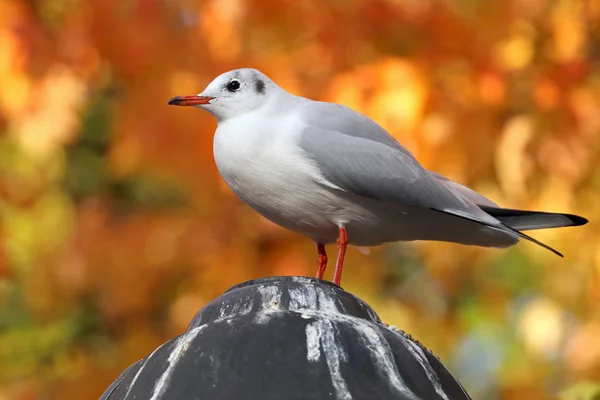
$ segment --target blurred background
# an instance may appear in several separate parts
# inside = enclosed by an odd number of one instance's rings
[[[314,275],[316,249],[311,241],[273,225],[242,204],[220,179],[211,154],[215,119],[199,110],[166,106],[171,96],[198,93],[218,74],[239,67],[257,67],[293,94],[342,103],[372,117],[414,153],[425,166],[469,186],[506,207],[577,213],[591,220],[585,227],[533,232],[533,236],[565,253],[564,260],[528,242],[504,251],[440,243],[392,244],[372,249],[368,256],[352,248],[345,264],[344,287],[369,302],[386,322],[404,329],[434,351],[476,399],[597,399],[600,394],[600,232],[597,223],[600,213],[600,0],[329,0],[325,1],[231,0],[0,0],[0,399],[96,399],[125,367],[184,330],[196,311],[227,288],[248,279],[274,275]]]

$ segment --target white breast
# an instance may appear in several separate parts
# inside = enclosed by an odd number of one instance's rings
[[[296,144],[299,131],[296,124],[288,117],[282,117],[267,126],[257,113],[250,113],[221,123],[216,131],[214,141],[214,155],[217,166],[222,176],[231,189],[247,204],[271,221],[317,240],[332,241],[337,235],[337,225],[334,220],[335,202],[330,191],[316,183],[320,178],[317,170]]]

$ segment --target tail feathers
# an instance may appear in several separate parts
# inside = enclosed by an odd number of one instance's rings
[[[451,210],[444,210],[432,209],[436,211],[452,215],[459,218],[466,219],[479,224],[495,229],[501,229],[514,234],[520,237],[536,244],[544,248],[561,257],[565,257],[561,253],[549,246],[527,235],[512,227],[507,225],[503,222],[497,225],[491,225],[487,223],[468,216],[462,213],[458,213]]]
[[[491,207],[482,205],[478,205],[482,210],[494,217],[509,227],[515,230],[531,230],[584,225],[589,221],[585,218],[573,214],[552,213],[533,211],[528,211]]]

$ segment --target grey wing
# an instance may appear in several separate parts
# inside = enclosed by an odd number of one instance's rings
[[[480,194],[467,187],[449,179],[441,174],[431,171],[428,172],[450,189],[479,206],[498,207],[498,205]]]
[[[301,119],[304,125],[299,142],[300,146],[317,166],[329,186],[334,188],[377,200],[408,206],[433,209],[449,212],[489,224],[495,225],[501,223],[483,211],[468,199],[457,194],[420,165],[411,153],[403,147],[381,127],[368,118],[345,107],[330,103],[322,103],[314,102],[300,110]]]
[[[300,135],[299,145],[313,161],[325,179],[325,184],[332,188],[383,201],[415,207],[427,208],[502,230],[509,234],[531,241],[562,257],[559,252],[511,227],[491,215],[474,203],[485,199],[486,204],[491,202],[475,192],[440,175],[425,170],[414,157],[377,124],[368,118],[357,113],[348,108],[334,104],[313,102],[299,110],[304,127]],[[579,225],[584,221],[575,220]]]
[[[334,131],[342,133],[352,137],[365,139],[373,141],[397,150],[402,156],[413,160],[418,164],[414,156],[386,131],[380,126],[368,117],[342,105],[333,103],[311,101],[310,103],[306,103],[299,111],[302,121],[313,127],[329,131]]]

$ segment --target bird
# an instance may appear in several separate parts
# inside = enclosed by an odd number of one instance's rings
[[[558,251],[522,232],[530,230],[583,225],[589,221],[578,215],[502,208],[482,195],[461,184],[423,167],[412,154],[383,128],[370,118],[341,104],[313,100],[289,93],[256,68],[241,68],[222,73],[198,94],[172,97],[168,105],[197,107],[207,111],[215,117],[217,125],[213,140],[214,159],[219,172],[230,189],[246,204],[270,221],[311,239],[317,246],[317,279],[323,279],[328,260],[325,245],[336,243],[338,250],[332,282],[340,287],[347,246],[370,247],[390,242],[422,240],[447,242],[493,248],[508,248],[524,238],[562,257]]]

